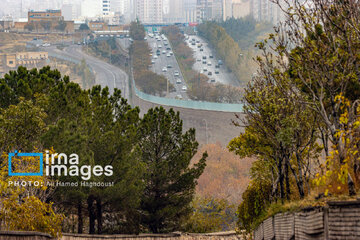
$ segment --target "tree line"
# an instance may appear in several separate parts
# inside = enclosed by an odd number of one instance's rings
[[[167,89],[167,84],[169,84],[169,92],[176,88],[171,83],[167,83],[167,80],[165,76],[157,74],[150,70],[151,64],[150,48],[145,40],[145,31],[144,27],[140,22],[136,21],[131,23],[130,30],[130,37],[134,40],[130,47],[131,62],[133,70],[133,74],[136,86],[142,91],[146,93],[154,95],[165,96]]]
[[[356,196],[360,187],[360,140],[360,120],[359,45],[360,41],[359,28],[359,3],[350,1],[315,1],[312,8],[305,8],[297,1],[291,5],[288,1],[284,11],[287,21],[275,28],[275,33],[256,45],[262,53],[256,60],[259,66],[258,72],[246,89],[244,99],[246,117],[235,122],[238,126],[244,127],[246,131],[229,143],[229,149],[242,157],[256,157],[257,161],[253,163],[250,173],[251,181],[243,196],[243,201],[238,207],[239,219],[238,226],[250,232],[265,218],[270,215],[288,208],[284,204],[290,201],[296,203],[291,206],[320,205],[322,201],[341,195]]]
[[[179,114],[171,109],[167,111],[161,107],[151,109],[140,118],[139,108],[130,106],[117,89],[111,95],[108,89],[95,86],[88,90],[81,89],[79,85],[70,81],[69,76],[61,76],[60,72],[47,67],[29,70],[21,66],[15,71],[11,71],[0,80],[0,117],[1,187],[0,196],[2,228],[6,230],[34,230],[46,232],[58,237],[61,230],[65,232],[113,233],[168,232],[181,229],[192,210],[190,204],[193,198],[196,184],[205,167],[206,152],[196,163],[190,165],[190,161],[197,151],[198,147],[194,128],[184,132]],[[57,187],[47,183],[84,181],[80,177],[66,176],[8,177],[8,153],[16,151],[23,152],[44,152],[48,150],[52,153],[79,154],[79,166],[111,165],[113,169],[113,176],[92,175],[88,182],[114,182],[110,187],[99,187],[69,186]],[[7,184],[9,180],[39,181],[43,185],[20,187]],[[32,165],[33,159],[29,162],[14,159],[14,166],[18,169],[39,168],[38,164]]]
[[[239,88],[234,87],[225,85],[220,83],[210,83],[209,78],[205,75],[193,70],[193,66],[195,62],[192,49],[186,45],[184,36],[180,30],[177,26],[170,26],[162,28],[162,31],[168,38],[173,48],[173,50],[185,79],[190,86],[188,93],[191,98],[195,100],[204,101],[214,102],[229,103],[238,103],[242,92]]]

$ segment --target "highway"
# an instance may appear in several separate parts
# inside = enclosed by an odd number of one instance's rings
[[[194,51],[195,64],[193,65],[193,69],[208,76],[211,82],[215,83],[217,82],[222,83],[228,85],[236,86],[240,86],[239,82],[235,76],[235,75],[228,71],[224,65],[220,65],[219,68],[214,67],[217,65],[219,59],[216,57],[215,52],[211,49],[206,41],[200,37],[191,35],[186,41],[185,39],[187,45]],[[195,45],[192,45],[192,39],[195,39]],[[198,44],[202,44],[202,47],[198,48]],[[216,70],[218,70],[218,74],[215,73]],[[212,75],[208,75],[210,71]],[[204,51],[200,51],[201,48]],[[210,58],[211,55],[214,58]],[[203,59],[204,56],[207,59]],[[209,67],[209,61],[211,64]]]
[[[46,51],[55,53],[55,54],[63,56],[68,58],[80,60],[85,59],[86,63],[91,67],[95,74],[95,80],[97,85],[101,85],[103,87],[108,87],[111,94],[114,92],[114,88],[120,89],[124,98],[129,99],[129,86],[128,82],[129,80],[128,76],[124,71],[117,67],[107,63],[99,59],[92,56],[88,55],[82,51],[82,46],[76,45],[71,45],[65,48],[61,51],[55,47],[47,47]]]
[[[152,71],[158,74],[163,75],[167,78],[170,83],[172,83],[176,90],[175,92],[169,92],[168,98],[176,98],[180,99],[189,100],[189,98],[186,92],[188,88],[185,82],[179,66],[177,61],[174,55],[167,55],[174,50],[172,50],[168,40],[165,36],[158,37],[158,41],[155,37],[150,37],[147,33],[147,41],[152,51],[152,55],[151,58],[153,61],[151,68]],[[159,50],[161,54],[157,54],[157,50]]]

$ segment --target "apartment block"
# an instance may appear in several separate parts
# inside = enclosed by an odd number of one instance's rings
[[[163,23],[163,0],[136,0],[135,3],[135,10],[136,18],[138,18],[141,22],[146,23]]]

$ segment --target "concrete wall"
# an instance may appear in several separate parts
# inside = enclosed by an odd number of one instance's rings
[[[296,213],[284,213],[278,214],[273,217],[267,219],[262,223],[258,227],[254,232],[254,240],[287,240],[291,239],[298,240],[341,240],[360,239],[360,200],[356,201],[336,202],[328,202],[327,207],[315,208],[308,208]]]
[[[176,111],[180,111],[180,116],[183,121],[183,126],[184,130],[188,130],[190,128],[196,128],[196,137],[197,141],[201,144],[212,143],[221,143],[222,147],[226,147],[233,138],[238,136],[243,129],[236,127],[232,124],[232,120],[236,120],[235,113],[225,112],[221,112],[201,110],[186,108],[163,106],[166,110],[172,108]],[[139,98],[133,93],[133,104],[140,107],[141,115],[145,114],[148,110],[148,109],[160,106],[160,105],[154,103],[148,102]],[[242,114],[238,113],[238,115],[243,116]]]

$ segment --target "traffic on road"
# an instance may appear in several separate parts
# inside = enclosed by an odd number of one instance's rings
[[[187,92],[188,86],[187,86],[175,56],[174,55],[172,48],[168,40],[165,35],[149,32],[145,39],[148,43],[151,50],[151,70],[156,73],[163,75],[168,79],[168,83],[172,83],[175,88],[175,91],[167,93],[167,97],[172,98],[183,99],[188,100],[189,98],[186,92]]]

